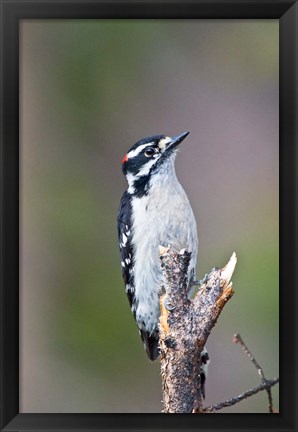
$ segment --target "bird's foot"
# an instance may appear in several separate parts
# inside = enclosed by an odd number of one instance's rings
[[[165,309],[169,311],[172,311],[177,307],[175,306],[172,307],[170,306],[169,305],[166,297],[163,302]]]
[[[204,274],[206,275],[200,280],[193,280],[192,283],[193,286],[198,286],[199,288],[203,286],[203,285],[207,283],[208,279],[208,274]]]

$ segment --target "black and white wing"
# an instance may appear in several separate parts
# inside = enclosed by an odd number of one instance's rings
[[[120,250],[121,262],[122,276],[124,280],[126,291],[131,308],[135,317],[136,304],[135,303],[135,294],[133,276],[132,272],[133,260],[133,253],[131,241],[131,217],[132,213],[130,196],[126,191],[122,197],[120,204],[117,221],[118,223],[118,239]]]
[[[131,220],[132,212],[130,195],[126,191],[122,197],[118,214],[118,238],[120,250],[122,275],[125,283],[126,291],[134,318],[136,318],[136,311],[138,304],[138,302],[135,296],[135,290],[133,273],[132,271],[134,263],[134,253],[131,240],[132,232],[132,224]],[[157,330],[151,334],[144,328],[137,323],[138,325],[141,337],[148,356],[152,361],[158,358],[159,355],[158,346],[159,335]]]

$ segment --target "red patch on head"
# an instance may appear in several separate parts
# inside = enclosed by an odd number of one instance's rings
[[[122,162],[123,165],[126,161],[127,163],[128,158],[127,154],[123,157]]]

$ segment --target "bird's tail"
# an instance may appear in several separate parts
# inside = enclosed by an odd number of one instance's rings
[[[144,345],[144,349],[145,349],[150,360],[152,361],[156,360],[159,356],[159,351],[158,346],[159,336],[158,331],[156,331],[150,334],[149,332],[142,330],[140,330],[141,337]]]

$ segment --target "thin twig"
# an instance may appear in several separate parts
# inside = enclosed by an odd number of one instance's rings
[[[261,367],[250,351],[240,335],[241,334],[235,334],[233,338],[233,342],[235,343],[239,343],[241,346],[243,350],[247,355],[256,368],[261,378],[262,382],[265,386],[264,389],[267,391],[269,403],[269,411],[270,413],[274,413],[272,396],[271,387],[271,386],[266,385],[271,381],[267,380]]]
[[[232,406],[253,395],[261,391],[266,390],[270,388],[279,382],[279,378],[276,378],[272,380],[267,380],[254,389],[251,389],[240,395],[236,397],[227,400],[218,404],[207,407],[203,409],[204,414],[205,413],[211,413],[222,409],[228,407]]]
[[[245,343],[242,338],[240,334],[235,334],[233,337],[233,341],[234,343],[238,343],[242,346],[243,350],[247,355],[248,357],[252,362],[256,368],[262,380],[265,380],[265,377],[263,371],[261,367],[250,351]]]

